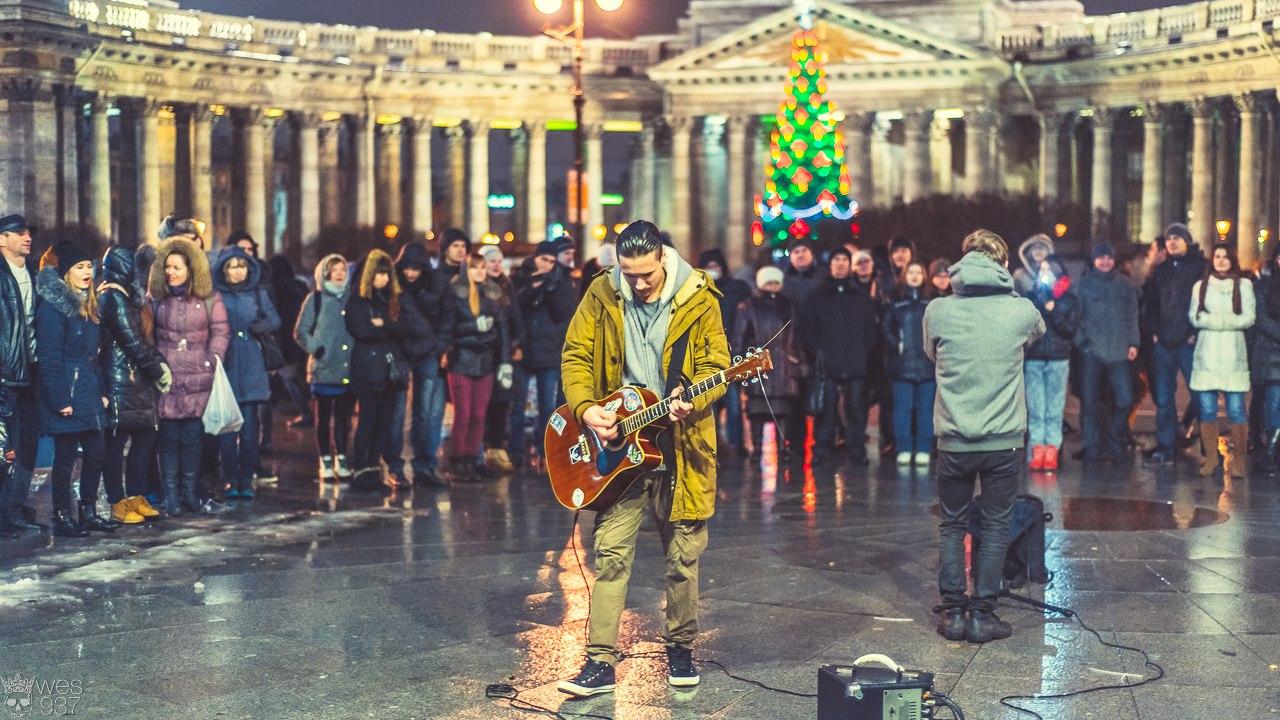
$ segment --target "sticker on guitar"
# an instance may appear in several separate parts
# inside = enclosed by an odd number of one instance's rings
[[[566,421],[564,417],[558,413],[556,413],[550,418],[549,425],[555,431],[557,435],[562,435],[563,431],[566,426]]]

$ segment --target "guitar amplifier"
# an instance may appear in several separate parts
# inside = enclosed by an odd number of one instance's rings
[[[934,677],[932,673],[905,670],[901,668],[869,667],[861,664],[861,658],[856,665],[822,665],[818,671],[818,720],[923,720],[930,716],[925,714],[925,694],[932,689]]]

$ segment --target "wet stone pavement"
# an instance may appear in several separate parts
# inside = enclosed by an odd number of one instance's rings
[[[677,692],[666,686],[664,661],[637,657],[621,664],[617,694],[568,702],[553,687],[581,663],[588,596],[570,539],[572,515],[554,503],[543,479],[533,474],[406,495],[360,494],[314,482],[309,436],[281,428],[274,457],[282,479],[219,519],[179,520],[123,530],[108,539],[54,541],[34,535],[0,543],[0,676],[33,679],[27,715],[97,718],[530,718],[484,695],[486,684],[506,682],[526,690],[521,698],[558,709],[564,717],[796,719],[815,718],[815,701],[764,691],[705,666],[700,688]],[[780,469],[767,459],[763,468],[738,459],[726,462],[702,573],[702,635],[695,652],[749,678],[801,692],[815,692],[817,666],[881,652],[914,669],[931,671],[972,719],[1025,717],[997,705],[1001,695],[1065,691],[1138,679],[1145,670],[1139,656],[1103,646],[1074,624],[1018,605],[1001,609],[1016,630],[1013,638],[981,647],[944,641],[933,632],[937,530],[930,474],[873,462],[871,468]],[[1053,582],[1031,594],[1076,609],[1110,641],[1146,648],[1168,675],[1157,684],[1067,699],[1023,702],[1046,718],[1267,718],[1280,712],[1280,498],[1275,481],[1259,475],[1236,483],[1198,479],[1189,463],[1158,475],[1131,463],[1087,469],[1070,462],[1061,473],[1026,479],[1055,516],[1048,537]],[[644,529],[622,630],[622,646],[633,654],[661,650],[662,562],[656,532]],[[589,515],[572,543],[590,545]]]

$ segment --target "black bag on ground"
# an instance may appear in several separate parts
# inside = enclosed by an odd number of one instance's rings
[[[1009,541],[1002,574],[1005,588],[1017,589],[1029,583],[1046,584],[1052,579],[1045,562],[1046,542],[1046,523],[1052,520],[1053,514],[1045,512],[1043,500],[1033,495],[1019,495],[1014,504],[1009,527]],[[970,515],[969,530],[972,540],[972,552],[976,554],[981,543],[981,513],[976,503]]]

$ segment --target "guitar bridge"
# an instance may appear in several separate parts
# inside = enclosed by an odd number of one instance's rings
[[[588,463],[592,462],[592,456],[589,443],[586,435],[580,435],[576,444],[570,448],[569,454],[571,463]]]

